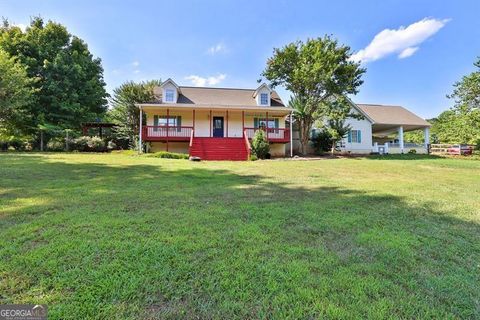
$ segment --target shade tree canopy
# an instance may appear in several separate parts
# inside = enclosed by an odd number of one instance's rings
[[[140,82],[127,81],[115,89],[111,98],[110,101],[112,108],[108,113],[108,119],[117,125],[115,131],[118,142],[125,147],[136,148],[137,138],[140,129],[139,126],[140,113],[135,104],[137,103],[150,102],[155,99],[154,92],[154,88],[162,83],[160,79],[148,81]]]
[[[339,44],[337,40],[329,36],[325,36],[321,38],[309,39],[305,42],[299,41],[293,42],[281,48],[275,48],[272,57],[268,59],[266,68],[261,75],[271,82],[272,87],[281,86],[292,92],[294,97],[290,105],[296,110],[295,115],[300,127],[300,137],[302,148],[302,153],[305,153],[313,123],[321,117],[327,117],[337,105],[325,102],[334,96],[344,96],[358,93],[358,88],[363,82],[360,77],[367,71],[351,59],[352,54],[350,47]]]
[[[454,101],[454,106],[449,110],[442,112],[433,122],[431,133],[437,137],[440,142],[445,143],[459,143],[476,144],[480,146],[480,57],[474,64],[475,70],[454,84],[453,92],[446,96]]]
[[[32,96],[34,92],[32,88],[33,84],[27,75],[26,69],[22,64],[18,63],[14,57],[10,57],[6,52],[0,49],[0,135],[14,135],[26,127],[31,119],[31,115],[27,111],[31,102]]]
[[[86,43],[78,37],[69,33],[64,25],[51,21],[45,22],[41,17],[34,17],[25,31],[12,25],[5,19],[0,29],[0,47],[10,58],[14,58],[16,62],[22,65],[28,78],[32,80],[31,85],[33,92],[30,103],[16,106],[18,113],[29,114],[28,123],[22,130],[30,132],[36,132],[38,128],[79,129],[81,122],[90,121],[103,116],[107,109],[107,94],[103,77],[103,70],[100,59],[93,57]]]

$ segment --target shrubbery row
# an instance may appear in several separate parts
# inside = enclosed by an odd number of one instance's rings
[[[68,151],[94,152],[104,152],[113,150],[117,148],[116,144],[112,141],[106,141],[101,138],[97,136],[82,136],[75,139],[68,140]],[[66,143],[65,139],[53,139],[48,142],[47,147],[47,151],[66,151]]]
[[[117,146],[114,141],[107,141],[97,136],[80,136],[80,137],[68,140],[68,151],[95,152],[104,152],[117,149]],[[33,149],[32,145],[29,141],[14,140],[6,142],[0,142],[1,149],[7,151],[32,151]],[[65,138],[51,138],[45,146],[45,150],[55,152],[67,151],[67,142]]]

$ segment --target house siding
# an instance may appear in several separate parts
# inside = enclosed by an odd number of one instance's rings
[[[364,118],[359,120],[354,118],[346,118],[345,124],[351,125],[351,130],[359,130],[361,133],[361,143],[356,143],[348,142],[348,137],[342,138],[342,145],[345,147],[342,150],[353,153],[359,153],[363,154],[372,152],[372,127],[371,123],[368,119]],[[351,111],[358,113],[355,109]]]
[[[285,155],[286,147],[284,143],[271,143],[270,146],[270,153],[272,157],[284,157]]]
[[[212,118],[218,116],[224,117],[224,137],[233,138],[243,138],[243,127],[248,128],[254,128],[254,118],[266,118],[266,113],[262,112],[253,112],[245,111],[242,118],[242,111],[232,110],[228,110],[228,126],[227,123],[227,114],[226,110],[212,110],[211,114]],[[195,137],[210,137],[211,124],[210,115],[210,110],[195,109],[195,121],[193,121],[193,110],[180,110],[171,108],[168,113],[170,117],[176,117],[181,116],[181,126],[195,127]],[[170,141],[168,144],[168,151],[189,154],[189,142]],[[154,116],[167,116],[166,108],[158,110],[146,110],[145,112],[147,117],[146,126],[154,126]],[[271,156],[275,157],[281,157],[285,156],[285,143],[270,143]],[[150,142],[150,152],[167,151],[167,142]],[[285,129],[285,116],[278,116],[269,114],[268,119],[278,118],[278,128]]]
[[[169,142],[168,145],[168,150],[169,152],[182,153],[188,154],[189,152],[189,143],[187,142]],[[151,142],[149,151],[152,152],[166,151],[167,149],[167,143],[163,142]]]
[[[234,138],[235,137],[242,138],[243,134],[242,111],[228,111],[228,126],[227,123],[227,115],[226,111],[221,111],[213,110],[211,114],[212,118],[217,116],[224,117],[224,136],[227,137],[227,129],[228,131],[228,137]],[[195,110],[195,137],[211,137],[210,111],[208,110]],[[182,116],[182,126],[193,126],[193,114],[192,110],[175,110],[173,109],[168,112],[171,117],[178,116]],[[244,121],[244,126],[247,128],[254,128],[254,118],[265,118],[267,114],[258,112],[256,113],[245,112]],[[146,111],[147,119],[147,126],[154,126],[154,115],[165,116],[167,115],[166,110],[161,110],[153,111],[153,110]],[[285,128],[285,116],[281,116],[269,115],[269,118],[278,118],[279,128]]]
[[[193,126],[193,121],[192,112],[190,111],[182,110],[178,111],[174,111],[170,110],[169,115],[169,116],[173,117],[176,116],[180,116],[182,117],[182,121],[181,125],[184,126]],[[150,126],[154,126],[154,117],[155,115],[162,116],[166,116],[167,114],[166,110],[162,110],[160,111],[150,111],[146,112],[147,118],[147,125]]]

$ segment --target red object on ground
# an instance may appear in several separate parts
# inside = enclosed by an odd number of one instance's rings
[[[447,154],[454,155],[472,155],[473,153],[473,149],[471,146],[465,145],[453,145],[453,146],[447,149]]]
[[[229,160],[244,161],[248,159],[248,154],[244,138],[218,138],[198,137],[194,137],[190,152],[190,156],[194,157],[198,157],[204,160]]]

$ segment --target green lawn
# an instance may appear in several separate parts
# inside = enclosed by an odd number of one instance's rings
[[[297,318],[480,318],[480,161],[405,156],[393,158],[349,159],[310,161],[194,162],[112,154],[0,154],[0,303],[47,303],[51,319],[114,318],[160,319]]]

